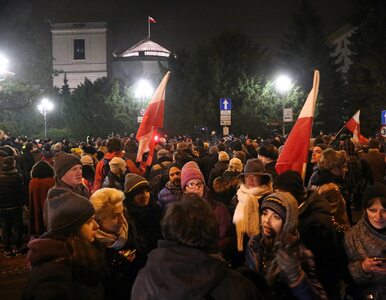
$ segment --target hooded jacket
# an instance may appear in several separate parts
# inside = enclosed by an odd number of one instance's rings
[[[151,252],[146,265],[140,272],[135,281],[131,295],[132,299],[144,300],[147,299],[170,300],[176,299],[180,300],[201,299],[237,299],[241,300],[248,299],[259,299],[253,284],[239,274],[229,269],[225,262],[198,249],[183,246],[173,242],[163,241],[159,241],[159,248]]]

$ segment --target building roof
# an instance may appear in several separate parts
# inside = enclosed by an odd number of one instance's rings
[[[150,40],[148,36],[130,48],[120,54],[116,56],[121,57],[134,57],[142,55],[147,56],[149,56],[170,57],[171,53],[170,51],[156,43]]]

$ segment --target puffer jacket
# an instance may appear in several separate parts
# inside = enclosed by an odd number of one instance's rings
[[[20,208],[24,204],[25,198],[23,191],[23,183],[22,178],[20,174],[16,168],[3,169],[0,173],[0,210],[5,209]]]

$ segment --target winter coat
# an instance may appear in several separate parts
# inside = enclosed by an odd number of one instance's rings
[[[221,176],[220,176],[216,178],[213,182],[213,189],[215,193],[215,199],[224,204],[228,207],[230,206],[232,198],[236,195],[237,190],[240,183],[240,179],[238,176],[240,173],[226,170]]]
[[[31,152],[27,150],[23,152],[23,153],[20,160],[21,168],[23,173],[23,177],[27,183],[30,179],[30,174],[31,170],[35,163],[35,160]]]
[[[129,217],[133,220],[137,231],[138,242],[140,247],[144,249],[145,253],[148,253],[157,246],[157,242],[162,236],[161,232],[160,223],[162,216],[162,210],[152,199],[147,206],[143,207],[137,205],[132,201],[125,200],[125,203]]]
[[[212,182],[214,181],[210,181],[210,175],[211,171],[215,166],[218,162],[218,153],[214,153],[212,154],[208,154],[203,157],[201,157],[196,160],[204,176],[206,182]]]
[[[304,247],[304,245],[298,241],[291,247],[291,253],[296,253],[297,258],[300,260],[301,267],[304,272],[304,276],[300,283],[296,287],[290,288],[280,276],[280,270],[275,259],[275,249],[273,245],[272,248],[268,249],[264,242],[263,234],[260,234],[250,239],[246,253],[246,265],[252,270],[265,276],[268,283],[267,298],[276,300],[287,299],[304,299],[308,300],[315,299],[327,299],[324,291],[315,274],[315,265],[312,253]],[[268,280],[269,272],[276,274],[272,281]]]
[[[123,156],[122,152],[107,152],[102,160],[100,160],[96,166],[94,184],[94,191],[95,191],[101,188],[104,179],[107,175],[108,174],[103,174],[103,170],[105,163],[104,159],[108,160],[109,162],[112,158],[117,157],[121,157]]]
[[[228,161],[218,161],[215,165],[210,172],[208,184],[206,185],[211,188],[213,187],[213,183],[216,178],[220,176],[227,170],[229,163]]]
[[[22,300],[32,299],[36,300],[40,299],[49,300],[63,300],[104,299],[102,286],[99,273],[84,270],[82,271],[86,272],[85,276],[80,276],[75,273],[73,268],[66,260],[69,254],[64,241],[58,239],[48,238],[43,236],[28,243],[29,251],[27,258],[28,263],[33,268],[27,284],[24,290]]]
[[[341,191],[343,185],[340,178],[334,176],[331,172],[327,170],[322,170],[317,168],[313,174],[310,179],[310,188],[317,191],[320,195],[324,197],[330,204],[332,214],[334,218],[334,223],[336,227],[339,231],[343,232],[347,231],[350,227],[350,225],[346,209],[346,202]]]
[[[73,187],[67,184],[61,180],[57,178],[55,180],[55,185],[52,189],[58,188],[63,189],[67,189],[71,191],[88,199],[90,198],[90,193],[87,187],[82,183],[75,187]]]
[[[344,265],[344,252],[341,241],[339,240],[333,223],[330,205],[327,200],[322,197],[314,191],[308,191],[306,197],[299,207],[299,218],[298,229],[301,240],[304,244],[313,254],[315,258],[316,270],[316,275],[325,289],[329,299],[335,299],[339,291],[339,282],[342,276]]]
[[[386,161],[385,154],[376,149],[369,149],[369,152],[361,157],[365,160],[370,164],[372,172],[374,182],[378,182],[385,183],[386,165]]]
[[[250,281],[234,271],[230,270],[225,262],[202,251],[191,247],[186,247],[172,242],[160,241],[158,249],[153,250],[150,254],[146,265],[140,272],[134,284],[132,292],[132,299],[140,300],[151,299],[167,300],[196,299],[222,299],[220,300],[233,299],[243,300],[250,299],[259,299],[256,291],[253,285]]]
[[[180,200],[182,195],[182,190],[180,185],[176,186],[169,181],[168,181],[163,189],[159,192],[157,204],[163,209],[164,209],[169,205]]]
[[[0,210],[6,209],[19,208],[23,205],[25,200],[25,196],[23,192],[23,184],[21,176],[16,168],[9,168],[5,169],[3,168],[0,173]]]
[[[380,298],[370,298],[373,299],[382,299],[386,294],[386,274],[374,273],[365,273],[361,266],[364,259],[368,257],[385,257],[386,251],[386,233],[375,230],[365,218],[363,218],[345,234],[344,243],[349,262],[349,270],[353,279],[361,291],[362,296],[370,294],[374,296],[376,295]]]
[[[46,200],[48,191],[55,185],[55,181],[54,177],[48,177],[46,178],[32,178],[29,184],[29,235],[42,235],[45,231],[45,227],[43,219],[43,212],[45,200]]]

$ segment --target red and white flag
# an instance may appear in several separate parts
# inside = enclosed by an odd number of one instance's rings
[[[360,129],[360,110],[358,110],[353,116],[353,117],[349,119],[349,120],[345,125],[345,126],[353,135],[353,139],[352,137],[353,142],[360,143],[368,143],[368,139],[362,135],[361,136]]]
[[[150,16],[148,16],[148,22],[151,23],[156,23],[156,20]]]
[[[151,164],[153,156],[155,144],[155,137],[157,134],[157,129],[163,127],[164,104],[165,98],[165,92],[168,80],[169,80],[170,72],[167,72],[152,97],[143,117],[143,119],[139,127],[136,137],[139,143],[138,151],[136,161],[138,162],[142,161],[143,154],[149,151],[149,155],[147,161],[147,165]]]
[[[319,70],[314,70],[313,86],[302,109],[298,118],[289,135],[282,151],[276,163],[276,171],[280,174],[288,170],[295,170],[304,177],[305,169],[308,157],[309,144],[312,131],[312,127],[316,102],[319,86]]]

